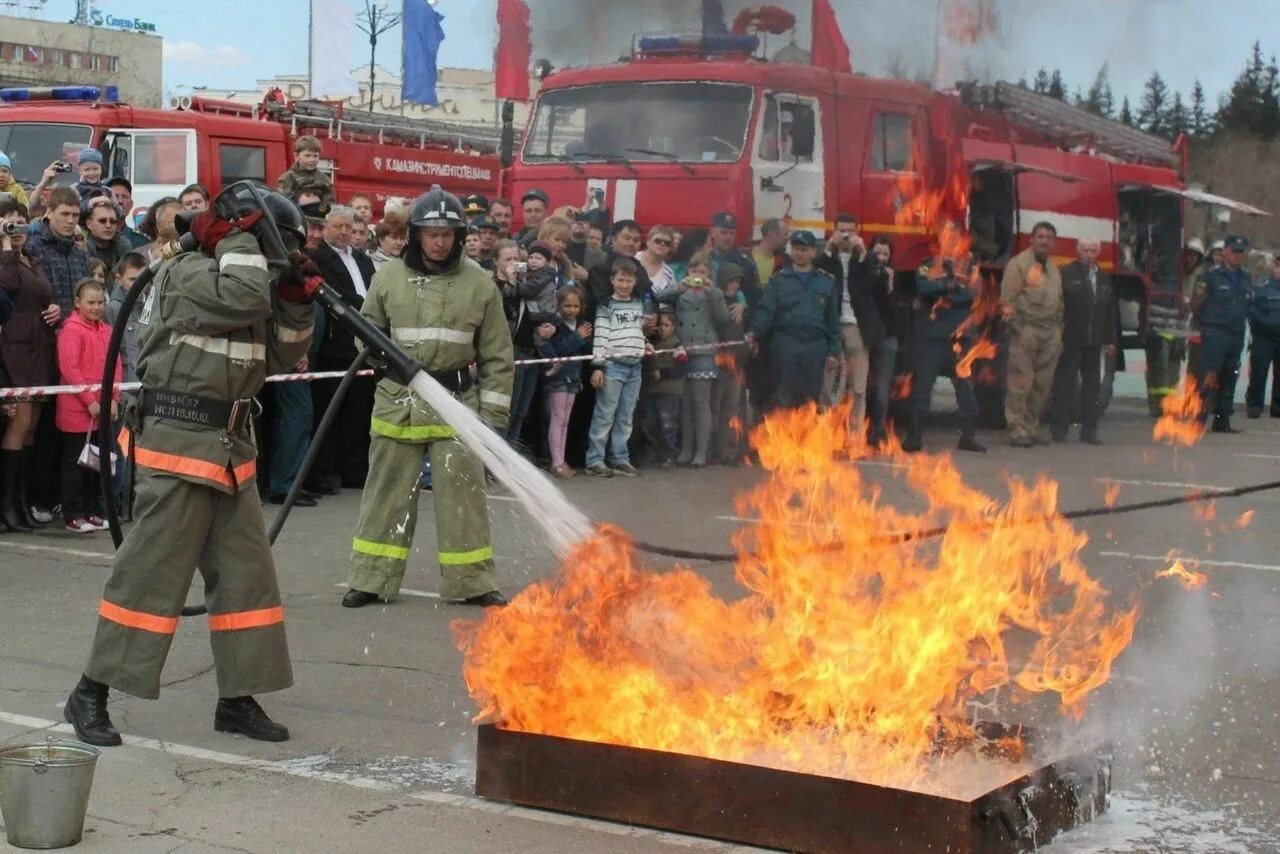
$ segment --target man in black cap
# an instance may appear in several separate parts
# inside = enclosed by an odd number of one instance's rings
[[[751,316],[760,297],[761,291],[761,278],[759,268],[753,258],[747,253],[738,248],[738,221],[735,215],[727,211],[722,211],[713,215],[710,234],[713,279],[719,282],[719,272],[722,265],[733,264],[743,272],[741,290],[747,300],[747,317]],[[759,418],[770,406],[773,373],[768,341],[760,341],[755,359],[748,363],[746,382],[753,416]],[[768,282],[773,272],[771,268],[764,282]]]
[[[836,280],[828,273],[814,267],[818,241],[810,231],[800,230],[790,235],[791,264],[778,272],[766,287],[751,318],[747,340],[753,352],[757,352],[762,339],[769,339],[771,370],[774,392],[769,408],[792,408],[819,401],[825,372],[838,367],[842,346],[840,323],[840,296]]]
[[[1208,270],[1196,282],[1191,298],[1191,307],[1202,332],[1202,355],[1196,380],[1201,392],[1205,417],[1213,413],[1212,431],[1220,433],[1239,433],[1230,423],[1244,342],[1251,285],[1248,273],[1243,268],[1249,246],[1247,239],[1233,234],[1225,240],[1222,265]]]
[[[524,226],[514,239],[527,250],[529,246],[536,240],[540,228],[548,213],[550,205],[549,196],[542,190],[535,188],[525,193],[521,199],[521,206]]]
[[[493,251],[500,231],[500,227],[497,221],[487,213],[481,213],[473,218],[470,225],[477,230],[480,239],[479,254],[476,259],[486,270],[493,271]]]

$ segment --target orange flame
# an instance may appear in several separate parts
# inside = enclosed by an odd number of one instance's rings
[[[1011,484],[1011,499],[1005,504],[964,484],[951,459],[890,452],[908,486],[927,509],[914,513],[887,506],[856,466],[833,464],[849,441],[847,406],[821,414],[813,407],[773,415],[751,434],[767,478],[735,503],[740,515],[759,519],[736,536],[736,578],[748,595],[721,600],[706,580],[684,568],[653,574],[638,566],[628,538],[618,529],[604,528],[567,558],[556,578],[527,587],[506,609],[491,609],[479,624],[455,624],[467,685],[480,707],[480,718],[516,730],[656,749],[898,785],[950,785],[938,779],[949,759],[938,757],[938,739],[973,739],[968,707],[1001,687],[1018,699],[1045,692],[1058,696],[1062,713],[1079,718],[1092,691],[1108,680],[1114,660],[1131,641],[1138,611],[1109,609],[1106,590],[1086,572],[1079,555],[1088,539],[1058,513],[1056,483]],[[947,526],[940,539],[886,544],[883,533]]]
[[[1175,561],[1171,566],[1156,573],[1156,578],[1172,578],[1178,580],[1186,590],[1191,590],[1204,585],[1207,581],[1207,576],[1202,573],[1186,569],[1181,561]]]
[[[1233,527],[1238,530],[1242,530],[1251,524],[1255,515],[1255,510],[1245,510],[1233,523]]]
[[[1153,432],[1154,439],[1172,445],[1179,444],[1187,446],[1195,445],[1205,435],[1206,429],[1203,419],[1203,406],[1201,397],[1194,378],[1188,377],[1179,389],[1162,399],[1162,414],[1157,420]]]
[[[1107,509],[1112,509],[1116,506],[1121,490],[1121,485],[1113,483],[1106,488],[1104,495],[1104,503]]]
[[[964,379],[970,377],[974,362],[981,359],[994,359],[998,353],[996,345],[992,342],[984,338],[979,340],[972,348],[958,359],[955,369],[955,373],[958,378]]]

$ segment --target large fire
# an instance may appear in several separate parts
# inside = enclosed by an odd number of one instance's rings
[[[939,747],[975,741],[969,723],[981,703],[1022,701],[1038,694],[1054,695],[1062,714],[1077,719],[1133,637],[1137,607],[1111,608],[1106,590],[1086,572],[1079,556],[1088,539],[1058,513],[1056,483],[1012,484],[1007,503],[965,485],[950,459],[890,452],[917,509],[891,507],[852,461],[867,451],[848,432],[847,411],[807,409],[775,414],[751,435],[766,478],[736,502],[740,515],[758,520],[736,535],[736,578],[746,595],[727,599],[716,596],[707,580],[685,568],[653,573],[640,566],[624,532],[605,528],[570,554],[556,578],[526,588],[507,608],[491,610],[480,623],[456,624],[468,687],[481,708],[479,718],[510,729],[746,762],[904,787],[947,787],[942,777],[968,754]],[[947,526],[941,538],[886,544],[885,534]]]

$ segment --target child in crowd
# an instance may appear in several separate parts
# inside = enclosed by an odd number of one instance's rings
[[[520,295],[525,298],[527,311],[541,315],[548,315],[557,311],[556,291],[561,276],[554,249],[547,243],[537,240],[530,247],[527,261],[528,269],[519,288]]]
[[[522,273],[519,269],[521,263],[508,255],[507,281],[514,279],[518,302],[513,306],[506,306],[513,336],[514,357],[517,361],[533,359],[537,354],[536,328],[547,323],[553,323],[556,310],[556,286],[558,271],[552,250],[546,244],[534,243]],[[542,372],[537,366],[517,366],[506,434],[507,441],[515,447],[523,450],[523,435],[525,423],[537,393]]]
[[[666,468],[675,464],[679,448],[681,406],[687,368],[687,355],[680,347],[680,341],[676,334],[676,317],[673,311],[664,310],[658,315],[657,330],[653,343],[655,353],[647,359],[645,381],[642,388],[639,423],[645,446],[645,465],[652,464],[660,468]]]
[[[102,154],[96,148],[85,148],[78,153],[78,172],[81,179],[74,185],[82,202],[91,196],[104,194],[110,198],[112,193],[101,185],[104,171],[104,163]]]
[[[612,295],[597,308],[594,338],[592,385],[598,392],[590,430],[585,470],[591,476],[610,477],[616,474],[635,478],[639,473],[630,462],[628,443],[642,379],[642,359],[654,351],[644,337],[645,304],[634,295],[639,269],[634,259],[619,256],[611,267]],[[606,466],[606,441],[610,463]]]
[[[14,201],[25,206],[28,204],[28,197],[24,187],[13,178],[10,159],[4,152],[0,152],[0,193],[8,193]]]
[[[67,530],[74,533],[88,533],[107,529],[107,524],[98,514],[98,474],[80,466],[78,460],[89,435],[96,430],[101,417],[116,419],[118,394],[113,397],[110,413],[99,412],[99,392],[95,389],[75,395],[60,395],[57,400],[56,425],[62,434],[62,508]],[[75,288],[74,311],[64,324],[58,338],[58,360],[62,383],[69,385],[97,384],[101,382],[112,328],[102,319],[106,303],[105,289],[93,279],[82,279]],[[104,449],[100,456],[103,465],[109,465],[109,449]],[[120,382],[121,372],[117,364],[115,382]]]
[[[566,464],[565,455],[569,421],[575,399],[582,387],[582,364],[575,361],[550,365],[545,372],[546,408],[549,414],[548,440],[553,475],[560,478],[572,478],[577,473]],[[541,324],[536,331],[538,352],[542,358],[565,358],[586,354],[593,331],[591,323],[579,322],[582,305],[582,293],[576,288],[568,285],[557,292],[558,311],[555,324]]]
[[[314,136],[304,135],[299,137],[294,144],[295,161],[293,166],[279,177],[276,188],[285,195],[295,198],[304,191],[318,192],[321,201],[332,204],[335,200],[333,184],[327,175],[320,171],[318,167],[322,152],[321,142]]]
[[[89,264],[90,279],[91,278],[105,289],[107,281],[108,268],[106,263],[100,259],[96,258],[91,258]]]
[[[712,409],[713,390],[718,373],[716,361],[717,351],[714,345],[723,340],[730,318],[724,294],[713,284],[711,258],[707,252],[699,252],[689,261],[688,276],[678,285],[679,294],[676,300],[676,316],[679,341],[690,352],[681,411],[681,446],[678,464],[701,468],[706,465],[715,421]]]
[[[746,368],[746,353],[743,346],[721,350],[716,363],[718,369],[713,395],[712,408],[716,421],[713,442],[713,450],[723,465],[736,465],[743,457],[743,430],[751,421],[746,406],[743,381]],[[724,341],[741,341],[745,340],[746,296],[742,289],[744,274],[743,269],[730,261],[720,264],[717,274],[717,285],[725,297],[729,319],[724,331]]]

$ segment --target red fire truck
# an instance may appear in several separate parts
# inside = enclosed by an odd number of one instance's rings
[[[1101,266],[1114,273],[1120,295],[1126,346],[1139,346],[1143,309],[1151,292],[1181,292],[1180,260],[1186,204],[1218,206],[1253,216],[1265,211],[1186,186],[1186,148],[1010,84],[962,85],[946,93],[915,83],[839,73],[805,64],[792,47],[769,60],[755,35],[695,35],[637,37],[630,57],[615,65],[564,70],[545,79],[506,183],[513,199],[535,186],[548,192],[554,203],[606,206],[615,217],[686,228],[707,227],[714,212],[727,209],[758,228],[768,218],[788,218],[791,226],[824,233],[841,210],[858,215],[866,238],[889,234],[895,241],[894,267],[911,272],[933,251],[932,241],[944,221],[956,222],[987,243],[988,271],[993,274],[1028,244],[1030,228],[1045,219],[1058,228],[1055,261],[1073,260],[1076,240],[1092,237],[1102,242]]]
[[[324,150],[320,168],[332,176],[340,200],[359,192],[372,197],[378,210],[389,196],[415,197],[436,182],[456,193],[495,193],[499,182],[498,132],[427,120],[416,120],[347,110],[343,105],[312,101],[287,101],[275,90],[257,105],[202,98],[180,98],[168,110],[136,108],[119,102],[114,87],[71,86],[48,89],[0,89],[0,150],[9,155],[16,180],[31,186],[45,168],[58,157],[74,164],[81,149],[94,146],[103,152],[109,175],[129,177],[134,189],[135,217],[159,197],[176,194],[187,184],[198,182],[215,194],[225,185],[248,177],[272,184],[293,162],[292,145],[297,136],[311,133],[321,139]],[[74,181],[74,171],[62,180]]]

